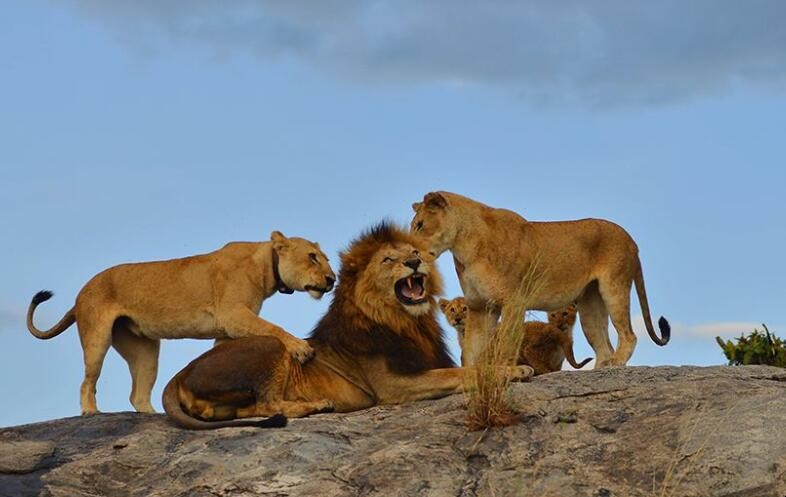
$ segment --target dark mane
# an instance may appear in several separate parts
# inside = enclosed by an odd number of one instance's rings
[[[375,356],[384,356],[389,368],[398,373],[414,373],[430,369],[451,367],[455,366],[447,350],[442,331],[435,317],[432,304],[432,312],[418,317],[412,316],[402,309],[399,329],[373,321],[354,303],[354,291],[356,282],[375,253],[385,245],[399,243],[415,243],[407,232],[386,220],[359,235],[342,254],[338,280],[329,309],[312,331],[309,338],[317,347],[327,347],[350,357]]]

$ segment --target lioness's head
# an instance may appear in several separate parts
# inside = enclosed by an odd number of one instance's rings
[[[575,304],[569,304],[566,308],[548,313],[548,322],[564,332],[571,331],[575,323],[577,314],[577,309]]]
[[[459,335],[459,340],[461,340],[463,336],[468,314],[468,309],[464,297],[458,297],[451,300],[441,299],[439,301],[440,308],[445,316],[449,324],[456,329]]]
[[[457,224],[454,218],[455,214],[450,208],[449,202],[445,195],[439,192],[430,192],[424,196],[423,201],[411,204],[415,215],[410,224],[410,232],[422,239],[428,250],[436,256],[451,248],[457,235]]]
[[[348,251],[342,254],[342,279],[350,279],[354,280],[353,301],[367,315],[378,321],[387,322],[403,310],[413,316],[421,316],[429,313],[434,306],[434,296],[441,293],[441,279],[436,269],[434,257],[428,254],[419,242],[403,230],[387,223],[381,223],[354,243]]]
[[[283,287],[278,289],[283,293],[292,293],[292,291],[306,291],[314,298],[321,298],[324,293],[331,291],[336,280],[336,276],[329,264],[327,256],[322,252],[318,244],[305,239],[296,237],[288,238],[278,231],[273,231],[271,235],[271,243],[277,257],[277,271]]]

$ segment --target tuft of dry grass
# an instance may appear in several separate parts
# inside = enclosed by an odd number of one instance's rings
[[[516,365],[523,338],[524,317],[530,306],[532,298],[540,289],[543,283],[542,273],[538,269],[539,264],[535,261],[523,278],[517,291],[504,302],[501,309],[501,320],[495,328],[491,330],[479,359],[474,367],[468,369],[465,379],[465,391],[468,416],[467,423],[469,431],[482,430],[491,427],[508,426],[516,422],[516,412],[509,395],[508,388],[511,381],[511,367]]]

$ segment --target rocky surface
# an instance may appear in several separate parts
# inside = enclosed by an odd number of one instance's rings
[[[512,394],[521,410],[519,425],[480,432],[466,432],[462,396],[346,414],[326,414],[293,421],[284,429],[229,428],[208,432],[188,432],[170,425],[163,416],[122,413],[63,419],[0,430],[0,495],[19,497],[31,495],[74,497],[89,496],[355,496],[582,496],[605,497],[670,496],[783,497],[786,493],[786,370],[757,367],[634,367],[599,371],[554,373],[513,387]]]

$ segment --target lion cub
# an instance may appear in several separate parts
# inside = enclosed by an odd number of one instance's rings
[[[85,377],[81,387],[81,408],[83,415],[97,412],[95,394],[97,382],[107,350],[112,345],[128,363],[132,378],[131,404],[139,412],[154,412],[149,398],[157,375],[160,338],[196,338],[207,339],[270,336],[277,338],[288,353],[299,362],[305,361],[314,353],[308,343],[288,333],[282,328],[259,317],[263,301],[277,292],[306,291],[316,299],[332,289],[336,278],[327,258],[316,243],[300,238],[289,238],[274,230],[269,242],[232,242],[213,252],[185,258],[114,266],[93,277],[79,292],[75,304],[56,325],[46,331],[38,330],[32,322],[36,306],[52,298],[52,292],[41,291],[34,296],[28,310],[27,325],[31,334],[40,339],[54,338],[76,322],[84,354]]]
[[[536,321],[526,322],[524,326],[524,334],[517,364],[532,366],[536,375],[560,370],[565,358],[575,369],[580,369],[592,359],[590,357],[580,363],[576,362],[572,348],[572,330],[576,320],[576,306],[572,304],[565,309],[549,313],[547,323]],[[463,349],[464,331],[469,311],[463,297],[458,297],[451,300],[440,299],[439,305],[449,324],[457,330],[459,343]]]

